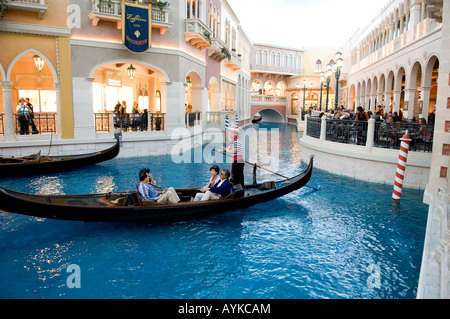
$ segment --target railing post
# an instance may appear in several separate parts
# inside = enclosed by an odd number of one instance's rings
[[[323,115],[321,119],[321,127],[320,136],[320,140],[326,140],[326,134],[327,124],[327,120],[325,115]]]
[[[306,114],[305,117],[304,130],[304,134],[307,135],[307,127],[309,116],[309,114]]]
[[[368,121],[367,133],[366,148],[370,148],[369,149],[373,148],[374,144],[375,130],[375,120],[371,118]]]

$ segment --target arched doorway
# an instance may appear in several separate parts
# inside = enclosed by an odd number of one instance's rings
[[[440,63],[438,58],[436,56],[432,56],[428,61],[425,68],[425,73],[423,79],[423,84],[421,94],[421,98],[422,102],[421,117],[429,121],[429,117],[436,109],[436,103],[438,91],[438,86],[437,82],[439,74],[439,67]]]
[[[161,131],[165,129],[165,125],[167,110],[167,105],[165,101],[165,88],[162,84],[165,80],[165,75],[158,70],[142,64],[122,61],[108,63],[95,68],[92,74],[92,111],[94,115],[95,126],[96,132],[109,132],[114,128],[121,127],[124,132],[128,132]]]
[[[11,65],[8,74],[9,81],[12,83],[11,90],[12,110],[14,126],[14,133],[17,135],[40,134],[52,134],[56,133],[60,134],[60,120],[58,120],[58,113],[60,114],[58,79],[55,75],[56,71],[48,59],[40,53],[34,50],[30,49],[16,56]],[[19,101],[25,99],[24,105],[28,105],[28,109],[22,106]],[[30,114],[23,114],[29,112]]]

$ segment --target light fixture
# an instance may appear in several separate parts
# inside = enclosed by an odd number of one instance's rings
[[[43,58],[38,55],[34,55],[33,57],[35,64],[36,68],[40,71],[42,71],[44,67],[45,62],[44,62]]]
[[[343,55],[339,50],[336,54],[336,60],[342,59],[342,55]]]
[[[190,76],[187,76],[186,79],[186,84],[185,84],[188,89],[190,89],[192,86],[192,82]]]
[[[130,78],[130,80],[133,80],[136,73],[136,68],[132,66],[134,65],[131,64],[130,65],[127,69],[128,73],[128,75]]]

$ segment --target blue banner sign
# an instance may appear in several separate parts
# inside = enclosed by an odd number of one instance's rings
[[[135,53],[145,53],[151,46],[151,30],[152,26],[151,13],[151,5],[141,5],[130,3],[123,1],[122,4],[122,40],[127,49]]]

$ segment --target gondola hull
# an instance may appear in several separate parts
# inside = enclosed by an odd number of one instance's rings
[[[300,174],[286,181],[268,182],[255,185],[245,185],[243,197],[230,197],[225,199],[203,202],[191,202],[187,201],[174,204],[161,204],[140,202],[136,192],[129,192],[102,194],[45,196],[46,195],[32,195],[13,191],[0,187],[0,210],[7,212],[52,219],[91,222],[149,222],[183,220],[221,213],[228,211],[247,207],[272,200],[278,198],[301,188],[307,184],[311,178],[313,166],[313,158],[311,158],[308,168]],[[190,193],[195,189],[178,189],[177,192],[181,197]]]
[[[0,158],[0,177],[6,177],[39,174],[59,171],[76,168],[82,166],[90,165],[113,159],[120,153],[120,143],[118,139],[114,146],[106,150],[94,153],[79,155],[46,157],[46,161],[36,160],[24,160],[25,158]]]

